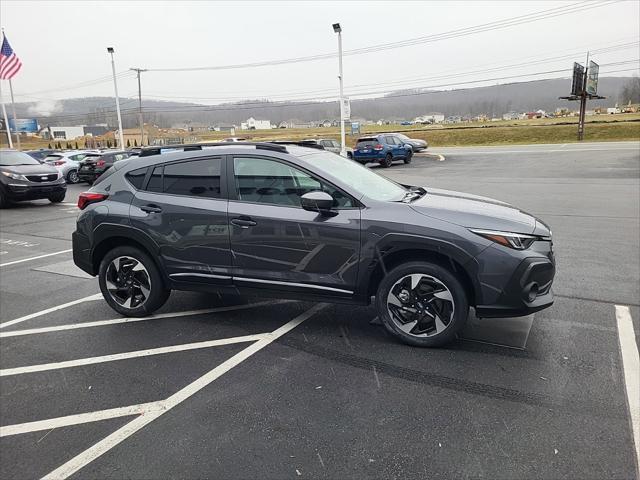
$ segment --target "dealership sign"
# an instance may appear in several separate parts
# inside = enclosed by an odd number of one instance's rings
[[[12,132],[25,133],[34,133],[38,132],[38,124],[36,119],[9,119],[9,127]]]

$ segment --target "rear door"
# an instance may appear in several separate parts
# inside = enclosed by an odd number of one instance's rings
[[[355,155],[360,158],[377,158],[380,154],[380,149],[376,150],[376,146],[380,145],[380,143],[376,137],[367,137],[359,139],[356,145],[354,152]]]
[[[385,136],[385,143],[389,145],[391,148],[392,153],[394,157],[403,156],[404,154],[404,150],[400,144],[400,143],[395,137],[391,136]]]
[[[222,155],[178,161],[156,166],[149,173],[145,187],[136,192],[130,208],[130,217],[132,225],[150,236],[160,248],[160,256],[171,280],[217,284],[230,284],[231,259],[228,228],[226,182],[222,182],[225,166]]]
[[[360,248],[360,210],[357,202],[339,189],[303,170],[279,159],[241,155],[229,160],[229,226],[233,259],[234,285],[257,287],[324,295],[350,295],[355,289]],[[323,190],[332,195],[337,214],[331,218],[301,208],[300,198],[305,192]]]

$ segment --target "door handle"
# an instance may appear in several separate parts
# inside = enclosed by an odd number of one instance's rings
[[[140,207],[141,210],[148,213],[160,213],[162,212],[162,208],[158,207],[159,206],[152,204],[148,204],[150,205],[145,205]]]
[[[242,228],[246,228],[257,225],[257,222],[253,221],[251,217],[245,216],[241,216],[239,217],[233,218],[230,223],[231,223],[236,226],[238,226]]]

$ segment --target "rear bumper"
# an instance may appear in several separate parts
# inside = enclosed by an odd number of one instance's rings
[[[93,182],[100,176],[104,173],[104,170],[99,171],[95,170],[91,171],[83,171],[79,169],[77,173],[78,173],[78,176],[81,181],[89,181]]]
[[[476,313],[477,317],[510,317],[525,316],[550,307],[554,301],[554,296],[551,288],[555,273],[555,265],[552,259],[540,257],[530,257],[522,261],[501,293],[497,301],[490,305],[476,305]]]
[[[97,273],[94,268],[92,260],[91,248],[89,240],[86,236],[76,231],[72,233],[73,260],[75,265],[90,275],[95,276]]]
[[[14,201],[21,201],[42,199],[46,199],[52,196],[64,193],[66,192],[66,183],[60,183],[56,184],[41,185],[23,184],[25,185],[17,184],[13,185],[11,184],[5,185],[3,189],[8,199]]]
[[[378,162],[385,159],[387,152],[384,152],[372,154],[360,154],[354,151],[353,154],[353,159],[361,163]]]

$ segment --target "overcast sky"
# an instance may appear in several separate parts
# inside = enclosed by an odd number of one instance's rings
[[[116,70],[121,73],[131,67],[158,68],[217,66],[283,59],[337,52],[337,37],[330,24],[342,23],[344,51],[451,31],[578,3],[542,1],[392,2],[190,2],[129,1],[125,2],[55,1],[37,2],[3,0],[0,4],[0,19],[12,47],[25,65],[13,81],[17,101],[51,101],[62,98],[112,95],[111,68],[106,46],[116,48]],[[640,1],[620,1],[592,9],[492,31],[344,58],[345,88],[353,96],[410,87],[456,88],[564,76],[560,73],[529,75],[534,73],[571,68],[573,60],[584,62],[585,51],[613,47],[612,51],[597,54],[592,58],[601,64],[639,59],[638,43],[622,48],[614,47],[640,40]],[[336,57],[318,61],[254,68],[189,72],[148,72],[143,74],[143,97],[213,103],[244,98],[322,98],[336,95],[338,63]],[[137,83],[132,73],[119,77],[119,93],[125,97],[137,94]],[[638,62],[601,68],[620,76],[633,75],[633,71],[617,72],[638,67]],[[514,78],[475,83],[461,83],[509,76]],[[6,100],[7,90],[3,81],[2,95]],[[503,68],[516,63],[527,63],[517,67]],[[543,60],[565,55],[570,58]]]

